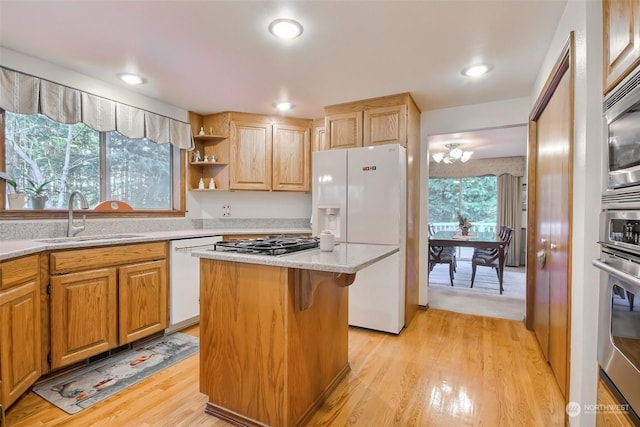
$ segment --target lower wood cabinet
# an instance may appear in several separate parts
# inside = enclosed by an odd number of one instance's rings
[[[117,248],[97,248],[69,251],[52,252],[51,257],[50,297],[51,301],[51,368],[55,369],[73,363],[163,330],[168,326],[168,287],[166,249],[166,243],[153,243],[121,246]]]
[[[166,328],[168,315],[167,310],[168,306],[167,283],[167,265],[165,260],[125,266],[119,268],[119,284],[118,288],[119,304],[119,344],[128,343],[162,330]]]
[[[54,369],[88,358],[117,346],[117,272],[116,268],[101,269],[55,276],[50,277],[51,291],[51,364]]]
[[[39,275],[40,265],[38,255],[33,255],[0,263],[0,405],[5,408],[12,404],[20,395],[29,389],[41,375],[41,351],[40,282]]]

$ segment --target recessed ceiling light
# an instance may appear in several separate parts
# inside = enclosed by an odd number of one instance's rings
[[[119,78],[125,82],[130,85],[138,85],[144,83],[145,81],[143,78],[137,75],[129,73],[121,73],[123,74],[119,74]]]
[[[293,108],[293,106],[291,102],[280,102],[276,104],[276,108],[281,111],[287,111]]]
[[[278,19],[271,22],[269,26],[269,31],[275,36],[281,39],[285,39],[286,40],[295,38],[301,35],[303,31],[303,28],[301,24],[294,20],[288,19]]]
[[[490,66],[486,64],[478,64],[471,66],[467,67],[462,70],[462,74],[466,76],[473,77],[481,76],[491,70],[491,66]]]

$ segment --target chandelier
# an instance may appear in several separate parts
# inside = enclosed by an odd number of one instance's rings
[[[442,163],[449,164],[453,163],[457,161],[465,162],[469,160],[474,152],[470,151],[464,151],[458,147],[460,144],[451,143],[444,146],[448,149],[448,152],[441,152],[433,154],[433,160],[438,163]]]

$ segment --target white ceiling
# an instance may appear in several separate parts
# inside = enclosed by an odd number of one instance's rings
[[[97,0],[89,1],[57,0],[0,0],[0,45],[53,63],[119,86],[125,85],[115,77],[123,71],[138,72],[147,79],[147,83],[132,90],[175,106],[204,114],[228,110],[272,114],[276,101],[289,100],[296,106],[286,115],[308,118],[323,117],[323,106],[409,91],[422,111],[517,98],[529,96],[543,58],[565,6],[566,0],[541,0],[287,1],[279,1]],[[296,18],[305,27],[301,38],[286,42],[278,41],[266,30],[270,21],[280,17]],[[493,67],[492,73],[475,80],[460,75],[461,68],[476,62],[489,62]],[[520,154],[524,154],[526,132]]]

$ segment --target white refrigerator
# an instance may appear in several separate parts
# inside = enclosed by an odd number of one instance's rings
[[[349,288],[349,325],[398,334],[404,326],[405,296],[406,232],[407,228],[406,201],[406,149],[398,144],[378,146],[316,152],[312,156],[313,181],[312,186],[312,231],[316,237],[323,229],[332,231],[338,242],[398,245],[399,252],[358,272],[355,281]]]

